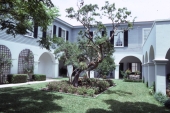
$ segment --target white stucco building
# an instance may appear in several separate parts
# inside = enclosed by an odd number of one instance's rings
[[[135,22],[133,28],[129,31],[124,33],[120,33],[120,35],[114,37],[113,43],[115,48],[115,52],[113,55],[116,64],[116,68],[113,72],[112,76],[116,79],[121,78],[120,70],[132,69],[130,71],[134,71],[138,70],[142,72],[142,77],[148,84],[150,87],[155,81],[156,85],[156,92],[162,91],[165,95],[165,91],[167,86],[167,75],[170,74],[170,20],[159,20],[157,21],[153,21]],[[49,78],[56,78],[62,73],[60,72],[66,70],[62,69],[63,65],[61,61],[60,63],[53,53],[55,49],[55,45],[51,47],[51,51],[47,51],[47,50],[40,47],[37,42],[43,35],[51,35],[49,36],[55,35],[64,39],[72,42],[76,42],[78,33],[80,30],[84,29],[83,26],[73,26],[68,23],[56,18],[53,23],[49,28],[46,33],[42,33],[39,28],[36,31],[37,37],[32,33],[25,35],[17,35],[15,38],[11,35],[7,35],[4,31],[0,31],[0,52],[5,51],[9,54],[12,59],[13,66],[5,73],[22,73],[23,71],[22,57],[31,53],[33,54],[33,61],[29,61],[34,64],[34,73],[41,74],[45,74]],[[109,35],[112,28],[111,24],[105,24],[107,28],[107,34]],[[123,26],[125,25],[120,25]]]

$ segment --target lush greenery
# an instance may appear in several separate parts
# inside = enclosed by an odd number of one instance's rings
[[[1,113],[7,113],[12,112],[23,113],[27,112],[32,113],[83,113],[169,113],[170,111],[166,109],[155,100],[154,97],[148,94],[148,90],[143,83],[124,82],[121,80],[114,80],[114,82],[118,85],[115,87],[109,88],[109,90],[95,98],[90,97],[86,98],[82,96],[78,96],[65,94],[61,93],[53,92],[40,91],[40,87],[41,88],[45,87],[48,83],[35,84],[9,88],[0,88],[0,109]]]
[[[170,109],[170,99],[169,99],[167,100],[166,100],[164,104],[165,106],[166,107]]]
[[[109,56],[110,57],[105,57],[105,59],[103,59],[103,60],[98,66],[96,69],[97,72],[103,77],[107,76],[110,72],[111,70],[112,72],[114,68],[115,70],[115,66],[114,59]]]
[[[58,46],[54,53],[57,54],[62,53],[62,57],[60,57],[64,59],[66,65],[72,64],[75,68],[74,73],[75,76],[73,81],[72,82],[73,85],[76,86],[78,85],[78,80],[81,72],[86,71],[88,72],[88,76],[90,76],[90,71],[96,69],[101,62],[106,63],[108,63],[114,51],[114,47],[113,40],[114,36],[118,34],[117,29],[121,30],[121,32],[125,32],[129,30],[133,26],[131,22],[127,20],[131,17],[131,12],[126,9],[128,8],[120,8],[116,9],[114,2],[110,4],[107,0],[103,7],[102,6],[100,11],[99,8],[97,4],[92,5],[94,4],[85,5],[82,3],[77,3],[78,9],[79,10],[74,10],[74,8],[72,7],[66,9],[67,15],[67,17],[71,19],[75,19],[83,25],[85,29],[80,31],[78,34],[78,39],[77,43],[66,42],[61,39],[63,38],[57,38],[56,42]],[[108,18],[111,22],[112,27],[110,36],[108,36],[106,30],[106,26],[96,19],[96,17],[101,17],[103,16],[108,17]],[[108,69],[107,70],[103,69],[105,70],[104,74],[107,74],[110,69],[109,65],[104,67]],[[120,26],[120,24],[124,24],[126,26]],[[114,67],[114,63],[112,61],[112,67]],[[93,32],[91,32],[93,27]],[[101,14],[99,13],[97,12],[101,12]],[[95,32],[94,30],[95,27]]]
[[[3,51],[0,51],[0,74],[1,76],[6,69],[11,67],[12,65],[12,61],[10,57],[9,59],[9,55],[8,57]]]
[[[5,30],[7,34],[11,34],[15,36],[15,35],[20,34],[25,34],[29,32],[27,31],[31,31],[33,32],[35,28],[39,26],[43,32],[44,31],[47,30],[48,27],[53,21],[56,17],[57,16],[59,16],[58,12],[59,12],[57,8],[55,7],[51,1],[52,0],[1,0],[0,3],[0,15],[1,13],[0,20],[0,30]],[[50,49],[48,44],[46,40],[43,41],[45,42],[40,41],[40,45],[41,45],[47,49]]]
[[[27,81],[28,75],[26,74],[8,74],[7,77],[7,81],[10,83],[23,83]]]
[[[142,82],[142,79],[140,79],[140,71],[130,72],[132,71],[128,69],[125,71],[121,71],[121,73],[123,76],[124,81],[127,82]]]
[[[93,95],[98,94],[104,91],[109,87],[114,85],[113,81],[111,80],[103,80],[91,78],[81,78],[78,83],[79,83],[79,87],[75,87],[67,81],[51,82],[47,85],[47,88],[43,88],[43,90],[51,91],[55,91],[68,93],[81,95],[88,96],[95,96]]]
[[[154,96],[157,101],[164,105],[166,100],[168,100],[168,97],[160,92],[156,93],[155,92]]]
[[[46,75],[40,74],[33,74],[32,77],[33,80],[38,81],[42,81],[46,80]]]

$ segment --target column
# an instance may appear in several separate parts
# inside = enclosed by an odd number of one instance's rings
[[[115,79],[119,79],[119,64],[116,65],[115,74]]]
[[[12,61],[11,72],[9,73],[13,74],[17,74],[18,72],[18,59],[12,59]]]
[[[59,64],[58,60],[55,60],[54,65],[54,78],[58,78],[59,76]]]
[[[144,65],[144,77],[145,77],[144,81],[145,83],[148,82],[148,67],[146,63]]]
[[[158,60],[160,59],[156,59],[154,60],[155,68],[155,78],[156,92],[160,92],[164,94],[166,94],[166,66],[168,59],[164,59]]]
[[[145,67],[143,63],[142,66],[142,80],[145,80],[144,71],[144,67]]]
[[[148,62],[148,85],[149,87],[152,86],[155,80],[155,66],[153,62]]]
[[[38,70],[39,62],[40,61],[34,61],[34,74],[39,74]]]

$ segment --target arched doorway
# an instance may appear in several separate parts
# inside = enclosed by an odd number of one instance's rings
[[[55,65],[54,64],[55,60],[54,56],[50,53],[46,52],[42,54],[39,59],[38,69],[38,73],[41,74],[45,74],[47,78],[54,78],[55,74],[55,69],[54,71],[55,67],[54,69]]]
[[[123,74],[122,76],[121,71],[124,71],[128,69],[132,71],[130,72],[140,71],[140,73],[142,69],[141,64],[141,63],[140,59],[134,56],[127,56],[123,58],[119,63],[120,64],[119,67],[119,78],[123,78]]]

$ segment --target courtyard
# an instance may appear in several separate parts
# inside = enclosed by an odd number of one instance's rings
[[[92,113],[137,113],[135,112],[142,113],[147,113],[145,112],[154,113],[169,113],[170,111],[156,101],[152,95],[149,95],[149,90],[146,86],[146,85],[141,82],[123,82],[123,80],[113,80],[116,84],[116,86],[108,89],[108,90],[94,98],[93,97],[89,97],[79,96],[67,94],[62,93],[54,92],[41,91],[40,89],[44,87],[48,84],[48,82],[35,84],[18,86],[6,88],[1,88],[0,91],[0,112],[3,113],[15,112],[20,113],[31,113],[29,112],[39,113]]]

